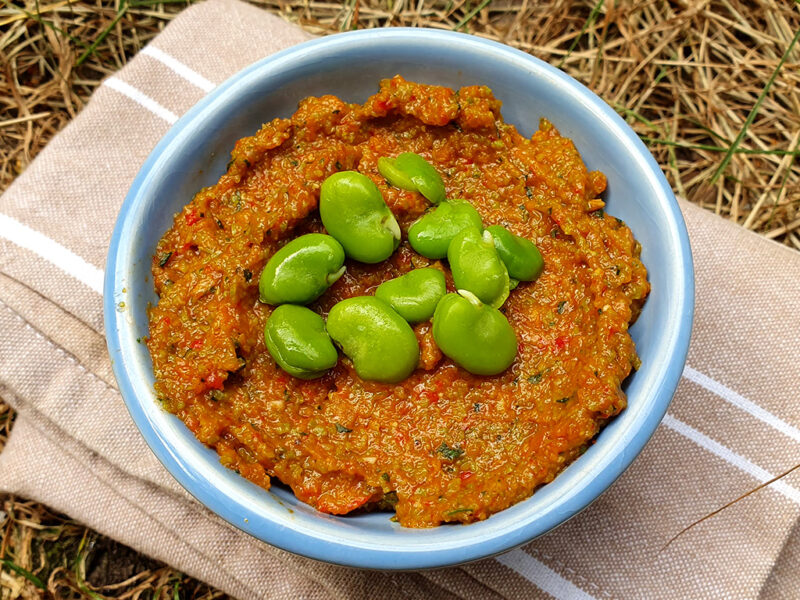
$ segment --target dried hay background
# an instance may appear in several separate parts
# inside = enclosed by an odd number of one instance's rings
[[[619,2],[615,1],[456,0],[431,2],[407,0],[347,0],[343,3],[308,0],[253,1],[314,33],[325,34],[349,29],[391,26],[425,26],[466,31],[510,44],[560,67],[599,94],[626,119],[651,149],[677,193],[702,206],[778,242],[800,249],[800,52],[800,0],[765,0],[750,3],[737,0]],[[104,77],[117,70],[186,6],[187,0],[62,0],[44,4],[36,0],[2,0],[0,24],[0,192],[6,188],[57,131],[75,116]],[[7,497],[0,518],[0,592],[2,599],[33,598],[48,595],[61,598],[217,598],[222,594],[163,565],[157,564],[35,503]],[[0,450],[13,422],[13,413],[0,400]]]

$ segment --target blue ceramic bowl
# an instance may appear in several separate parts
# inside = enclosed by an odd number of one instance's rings
[[[179,482],[203,504],[234,525],[261,540],[294,553],[337,564],[380,569],[411,569],[440,567],[482,558],[516,547],[554,528],[589,505],[629,466],[656,429],[676,389],[686,357],[693,315],[693,269],[686,229],[671,189],[647,149],[618,115],[589,90],[554,67],[506,46],[466,35],[432,30],[398,28],[347,33],[310,41],[264,59],[227,80],[202,100],[175,124],[145,162],[124,203],[111,242],[105,278],[105,320],[108,345],[119,386],[132,417],[155,454]],[[479,83],[488,85],[503,103],[504,118],[530,137],[543,115],[575,143],[589,169],[599,169],[608,176],[607,211],[625,220],[643,245],[642,258],[649,271],[653,291],[632,331],[643,365],[627,382],[629,407],[600,433],[596,443],[552,482],[526,500],[479,523],[422,530],[404,529],[380,513],[337,518],[314,511],[280,486],[267,493],[221,465],[215,452],[201,445],[178,419],[159,408],[154,394],[152,365],[146,348],[136,340],[149,332],[145,308],[156,300],[150,276],[150,260],[160,236],[171,225],[173,216],[201,187],[212,184],[222,174],[235,140],[253,133],[268,119],[290,116],[303,97],[330,93],[360,103],[377,90],[379,80],[399,73],[411,80],[454,87]],[[125,302],[127,310],[116,311],[119,302]]]

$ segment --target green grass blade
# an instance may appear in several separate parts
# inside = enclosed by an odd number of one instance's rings
[[[769,91],[783,65],[800,37],[800,29],[798,29],[787,48],[778,64],[765,85],[733,143],[728,149],[720,164],[711,179],[712,184],[716,183],[720,176],[726,169],[748,129],[754,120],[764,99]],[[794,1],[798,4],[798,0]]]
[[[79,582],[78,585],[79,589],[87,596],[93,600],[107,600],[105,597],[91,590],[84,584]]]
[[[649,144],[657,144],[677,147],[679,148],[693,150],[702,150],[722,153],[723,152],[730,152],[730,148],[701,144],[694,144],[654,138],[643,136],[638,136],[645,142]],[[732,153],[749,155],[764,156],[770,155],[779,156],[784,156],[788,155],[795,156],[800,153],[800,150],[764,150],[756,149],[736,148]]]
[[[590,26],[594,23],[598,15],[604,4],[604,0],[599,0],[591,12],[587,20],[584,24],[579,34],[570,45],[566,54],[556,66],[560,69],[564,63],[570,56],[581,39]]]
[[[105,38],[125,14],[128,10],[128,6],[124,0],[122,0],[119,11],[113,20],[109,25],[98,37],[84,52],[78,59],[75,66],[79,66],[94,53],[97,47]]]
[[[29,571],[17,565],[8,559],[2,558],[4,559],[0,559],[0,564],[20,575],[40,589],[45,589],[45,584],[35,575]]]
[[[66,37],[75,44],[85,48],[89,46],[81,40],[71,35],[66,31],[58,27],[52,22],[46,21],[41,15],[39,8],[39,3],[38,0],[35,3],[35,12],[33,13],[29,12],[22,8],[19,9],[21,13],[40,24],[42,26],[47,27],[65,37]]]
[[[632,118],[646,125],[650,129],[659,132],[662,130],[652,122],[642,115],[635,111],[615,102],[611,102],[612,107],[619,113]]]
[[[147,7],[156,5],[167,4],[183,4],[187,5],[191,4],[192,0],[137,0],[128,3],[128,8],[132,8]]]
[[[731,145],[731,140],[720,134],[714,131],[710,128],[706,126],[701,122],[697,119],[687,118],[688,121],[693,124],[697,127],[705,132],[711,137],[718,139],[719,141],[728,145]]]
[[[340,25],[339,30],[344,31],[346,26],[353,30],[353,24],[351,20],[355,9],[356,4],[356,0],[350,0],[346,3],[347,7],[347,13]],[[356,25],[357,28],[357,22]]]
[[[477,7],[467,13],[458,24],[453,27],[453,31],[458,31],[464,26],[482,10],[492,2],[492,0],[483,0]]]

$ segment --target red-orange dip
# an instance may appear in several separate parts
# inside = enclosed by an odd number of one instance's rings
[[[179,214],[158,245],[152,267],[159,303],[150,310],[149,348],[154,364],[157,393],[167,410],[177,415],[202,442],[216,449],[223,464],[266,489],[274,476],[291,487],[298,498],[324,512],[343,515],[358,508],[393,507],[402,526],[429,527],[448,521],[475,522],[528,497],[584,451],[605,422],[625,408],[627,400],[619,385],[639,362],[628,330],[650,289],[637,242],[624,222],[603,212],[604,174],[587,171],[574,145],[545,120],[530,140],[502,121],[499,102],[484,85],[453,90],[408,82],[398,76],[381,82],[380,91],[361,106],[330,96],[304,99],[291,119],[275,119],[236,143],[229,167],[218,183],[199,192]],[[317,210],[321,182],[336,171],[357,170],[374,180],[404,230],[430,206],[421,195],[391,187],[378,173],[377,160],[409,151],[423,155],[443,176],[448,198],[465,198],[474,204],[486,224],[501,224],[536,243],[545,260],[545,270],[535,282],[519,284],[503,308],[519,340],[519,352],[511,368],[496,377],[472,376],[441,355],[433,340],[429,322],[414,327],[421,346],[420,365],[410,378],[396,385],[362,381],[345,357],[323,378],[309,381],[293,378],[278,368],[265,347],[262,331],[272,308],[258,301],[258,277],[268,257],[289,239],[321,228]],[[371,294],[378,283],[434,262],[415,254],[404,241],[388,261],[374,266],[347,261],[347,273],[310,307],[324,315],[334,303],[349,296]]]

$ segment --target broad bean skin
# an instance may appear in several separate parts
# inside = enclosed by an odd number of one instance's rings
[[[320,377],[337,363],[338,353],[325,329],[323,318],[306,307],[289,304],[283,304],[275,309],[267,320],[264,335],[267,349],[281,368],[289,374],[302,379],[312,379]]]
[[[362,379],[387,383],[396,383],[405,379],[414,371],[418,364],[420,351],[417,339],[409,324],[385,302],[373,296],[359,296],[340,301],[332,307],[328,315],[327,328],[331,337],[352,362],[356,372]]]
[[[307,304],[315,300],[345,272],[344,262],[345,258],[344,249],[332,236],[316,233],[311,233],[294,239],[275,252],[268,261],[260,276],[259,283],[259,295],[262,302],[274,305],[287,303],[298,304]]]
[[[378,286],[375,292],[375,297],[387,303],[409,323],[417,323],[429,320],[433,314],[437,304],[446,292],[446,286],[444,274],[440,270],[430,267],[413,270],[401,276],[385,282]]]
[[[441,176],[430,163],[418,154],[407,152],[399,154],[396,159],[380,158],[378,162],[378,170],[390,184],[411,191],[417,191],[434,204],[438,204],[445,199],[445,189]]]
[[[423,215],[412,224],[408,232],[409,243],[416,252],[428,258],[435,259],[441,259],[446,258],[450,243],[457,233],[466,228],[475,228],[482,230],[483,226],[481,217],[471,204],[465,200],[454,199],[443,202],[433,210]]]
[[[479,375],[493,375],[503,372],[512,364],[517,352],[517,339],[513,329],[504,315],[498,310],[483,303],[470,292],[461,291],[457,294],[453,293],[448,294],[439,302],[433,317],[433,337],[442,352],[463,368],[471,373]]]
[[[508,269],[509,276],[519,281],[533,282],[539,275],[544,267],[543,257],[534,243],[527,239],[515,235],[503,226],[493,225],[486,228],[492,235],[498,253]]]
[[[447,255],[456,288],[468,290],[483,302],[495,308],[502,306],[510,292],[510,279],[506,266],[500,258],[494,245],[493,238],[489,232],[481,232],[476,228],[467,228],[456,234],[449,246]]]
[[[371,264],[377,263],[387,259],[399,245],[401,234],[400,227],[377,187],[368,177],[355,171],[342,171],[332,175],[324,181],[321,188],[319,208],[321,218],[327,232],[341,243],[347,256],[360,262]]]

